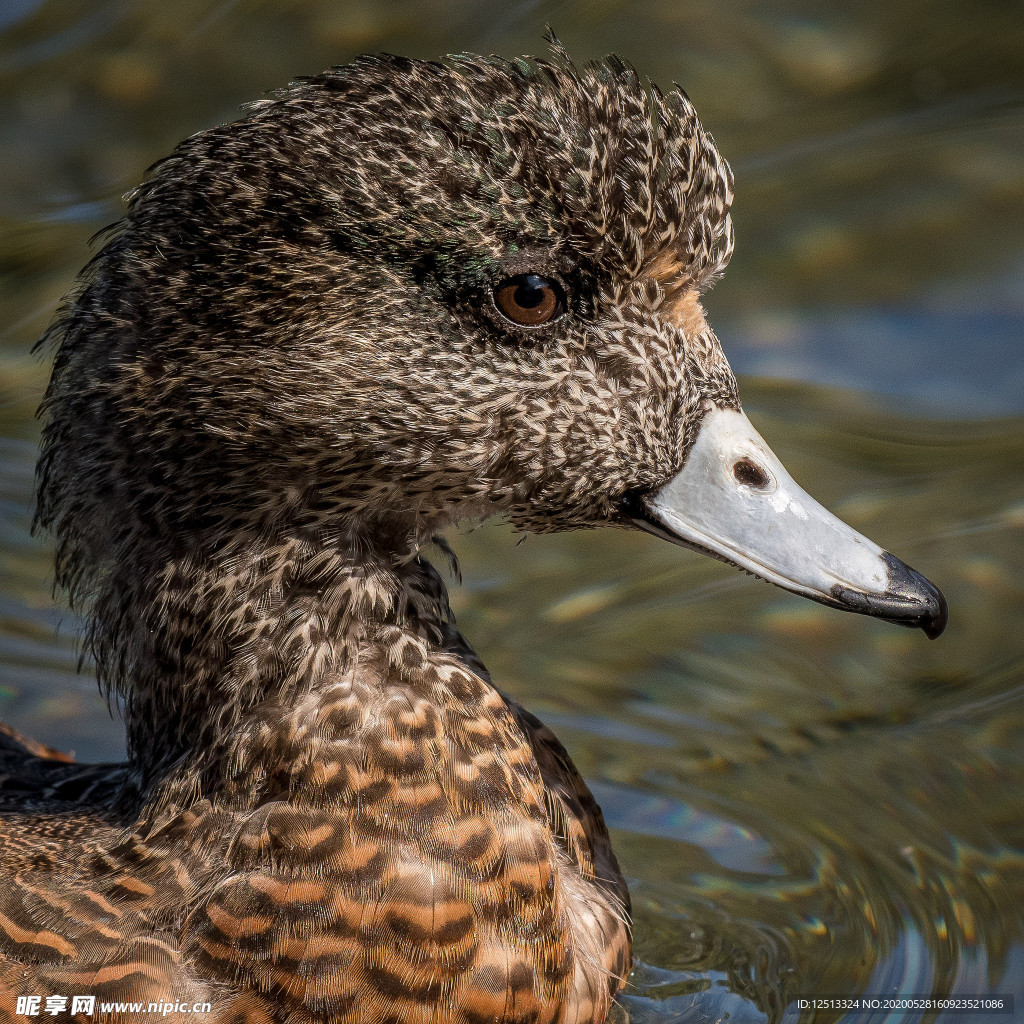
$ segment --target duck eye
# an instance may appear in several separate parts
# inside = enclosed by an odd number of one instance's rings
[[[494,292],[494,302],[500,313],[516,325],[527,327],[536,327],[548,323],[562,315],[566,308],[564,290],[557,281],[534,274],[523,274],[500,281]]]

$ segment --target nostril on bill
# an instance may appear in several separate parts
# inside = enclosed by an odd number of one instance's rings
[[[733,467],[734,476],[739,483],[756,489],[763,489],[769,486],[770,478],[766,472],[750,458],[745,457],[736,461]]]

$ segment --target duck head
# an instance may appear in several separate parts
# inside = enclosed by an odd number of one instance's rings
[[[701,307],[700,295],[724,269],[732,251],[732,176],[684,94],[647,88],[616,59],[576,69],[557,47],[551,60],[452,57],[438,64],[377,56],[298,83],[253,107],[245,119],[187,139],[130,197],[128,215],[99,254],[53,330],[61,344],[48,398],[39,501],[40,519],[57,533],[62,582],[95,590],[154,550],[153,566],[303,529],[307,546],[345,531],[358,543],[403,553],[449,522],[499,513],[523,530],[541,532],[610,525],[635,526],[734,563],[795,593],[939,634],[947,615],[941,594],[924,578],[828,514],[794,483],[742,413],[735,378]]]

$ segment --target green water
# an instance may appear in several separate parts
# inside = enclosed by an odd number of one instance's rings
[[[799,481],[848,521],[934,579],[950,599],[951,626],[940,640],[813,605],[650,537],[613,532],[519,539],[497,524],[451,540],[462,559],[464,586],[453,594],[459,621],[503,686],[548,721],[566,743],[604,807],[635,900],[637,967],[621,1009],[635,1021],[841,1020],[841,1013],[799,1011],[801,994],[1015,994],[1014,1016],[877,1011],[846,1015],[846,1021],[1024,1020],[1024,277],[1024,10],[1019,3],[767,4],[594,0],[590,3],[340,2],[193,0],[176,4],[6,0],[0,17],[0,718],[89,760],[120,757],[123,737],[88,673],[76,674],[75,621],[49,595],[50,549],[28,533],[38,400],[48,367],[28,351],[88,253],[87,237],[119,215],[120,195],[181,137],[233,115],[239,104],[290,78],[377,48],[427,57],[458,49],[537,52],[547,21],[580,57],[616,50],[659,83],[682,82],[737,171],[737,257],[708,302],[711,318],[741,373],[748,412]]]

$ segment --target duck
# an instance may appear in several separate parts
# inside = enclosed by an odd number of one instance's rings
[[[56,581],[87,624],[83,641],[103,690],[124,709],[127,761],[83,765],[4,726],[0,744],[0,1020],[49,1014],[122,1023],[152,1012],[172,1021],[487,1024],[601,1024],[632,969],[629,893],[599,807],[558,738],[497,686],[457,626],[447,599],[445,530],[498,515],[524,534],[606,527],[642,531],[706,553],[817,602],[940,634],[948,616],[942,593],[924,577],[828,513],[795,483],[743,413],[736,379],[700,302],[733,253],[733,176],[684,92],[660,90],[615,56],[577,66],[553,37],[546,56],[515,59],[458,54],[435,62],[374,55],[296,82],[252,105],[240,120],[196,133],[148,172],[43,338],[54,351],[37,474],[37,522],[55,541]]]

